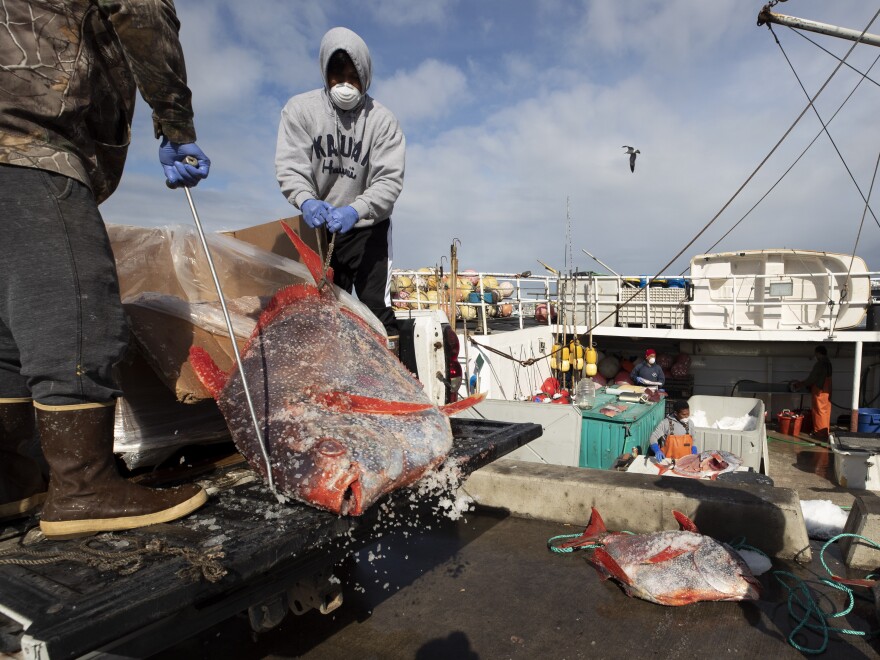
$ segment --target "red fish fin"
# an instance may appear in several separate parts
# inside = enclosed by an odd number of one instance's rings
[[[219,396],[230,375],[221,370],[207,351],[200,347],[192,346],[189,352],[189,361],[199,379],[215,399]]]
[[[688,531],[696,533],[700,533],[694,522],[684,514],[678,511],[674,510],[672,512],[682,531]]]
[[[319,292],[316,286],[309,284],[294,284],[279,290],[272,298],[262,312],[258,320],[257,325],[251,337],[256,335],[281,313],[287,306],[298,301],[319,296]]]
[[[605,579],[610,576],[622,583],[627,585],[631,584],[631,579],[623,570],[612,556],[602,548],[596,548],[590,560],[596,566]]]
[[[563,549],[580,547],[586,545],[592,545],[598,540],[607,535],[607,530],[605,524],[598,511],[592,507],[591,517],[589,522],[583,533],[579,536],[563,543],[556,547]]]
[[[439,407],[442,412],[447,415],[451,415],[460,412],[480,403],[486,398],[486,392],[472,395],[462,400]]]
[[[587,527],[582,535],[590,538],[595,538],[602,534],[607,532],[607,529],[603,519],[595,507],[593,507],[591,513],[591,517]]]
[[[411,414],[434,408],[433,404],[406,402],[387,401],[382,399],[336,391],[332,391],[319,394],[315,397],[318,402],[328,408],[343,412],[394,415],[402,415]]]
[[[311,273],[316,283],[320,282],[322,278],[323,264],[319,255],[306,244],[283,220],[281,224],[285,232],[294,244],[299,253],[304,263]],[[327,281],[332,283],[333,274],[331,269],[327,269]]]
[[[668,547],[655,555],[647,559],[645,563],[655,564],[664,562],[675,558],[690,551],[690,549],[683,549],[679,548],[677,549]]]
[[[344,306],[339,308],[339,311],[349,317],[357,323],[379,342],[383,346],[387,346],[387,338],[376,331],[373,327],[357,314]]]
[[[663,474],[671,469],[671,465],[663,465],[658,463],[657,466],[659,475],[663,475]]]
[[[879,583],[877,580],[861,579],[850,579],[837,576],[832,576],[832,580],[835,582],[850,586],[856,586],[868,588],[872,588]]]

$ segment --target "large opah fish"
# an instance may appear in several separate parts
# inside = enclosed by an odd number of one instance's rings
[[[742,465],[742,460],[732,453],[721,450],[710,450],[699,453],[687,455],[677,460],[670,466],[658,464],[658,470],[661,475],[671,470],[674,475],[697,479],[708,478],[714,480],[721,474],[734,471]]]
[[[421,385],[386,347],[386,338],[377,333],[362,318],[340,304],[332,292],[332,270],[326,271],[329,284],[321,289],[311,284],[292,285],[278,292],[264,310],[242,355],[243,367],[271,463],[273,480],[281,493],[342,515],[359,515],[383,494],[415,482],[429,469],[443,461],[452,447],[452,434],[448,415],[478,403],[483,397],[472,397],[440,409],[429,400]],[[189,360],[201,380],[216,399],[239,450],[265,479],[266,465],[254,430],[239,372],[223,373],[204,350],[192,347]],[[316,282],[321,280],[323,266],[319,257],[287,225],[283,227],[295,244]]]
[[[677,606],[702,601],[724,601],[757,600],[760,596],[761,585],[738,554],[729,546],[699,533],[694,523],[681,512],[672,511],[682,530],[633,535],[619,532],[608,532],[598,511],[593,507],[589,524],[583,535],[558,547],[562,548],[598,544],[588,559],[604,579],[612,578],[620,583],[627,594],[660,604]]]

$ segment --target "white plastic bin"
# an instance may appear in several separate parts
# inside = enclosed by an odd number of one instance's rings
[[[880,490],[880,434],[872,433],[832,433],[830,438],[834,459],[835,481],[844,488],[861,489],[876,491]]]
[[[737,397],[727,397],[703,395],[695,395],[688,399],[691,417],[698,411],[705,413],[707,427],[695,427],[695,443],[700,451],[718,449],[732,453],[742,458],[744,466],[760,471],[762,457],[766,456],[766,431],[764,423],[764,402],[760,399]],[[746,415],[754,418],[754,429],[742,431],[715,428],[711,427],[725,417],[739,418]],[[767,469],[765,461],[765,474]]]

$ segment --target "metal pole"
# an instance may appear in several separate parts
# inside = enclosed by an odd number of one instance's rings
[[[862,364],[862,355],[863,345],[862,341],[856,341],[854,347],[854,360],[852,393],[850,427],[850,432],[856,432],[858,429],[858,413],[860,393],[860,380]]]
[[[873,34],[851,29],[771,12],[769,6],[765,6],[758,15],[758,27],[768,23],[773,23],[797,29],[801,29],[840,38],[863,43],[874,46],[880,46],[880,35]]]
[[[256,435],[266,465],[269,489],[277,496],[277,492],[275,488],[269,457],[265,446],[245,374],[241,357],[238,349],[232,323],[226,304],[225,299],[203,229],[190,192],[189,187],[183,187],[193,216],[215,286],[229,334],[233,351]]]

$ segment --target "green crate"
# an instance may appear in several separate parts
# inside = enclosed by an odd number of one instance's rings
[[[596,403],[591,409],[582,411],[582,425],[579,458],[579,467],[609,469],[617,457],[637,446],[641,454],[647,451],[649,438],[654,429],[665,416],[665,406],[663,402],[655,404],[630,404],[626,410],[611,419],[598,411],[607,403],[617,403],[617,397],[601,391],[596,397]]]

